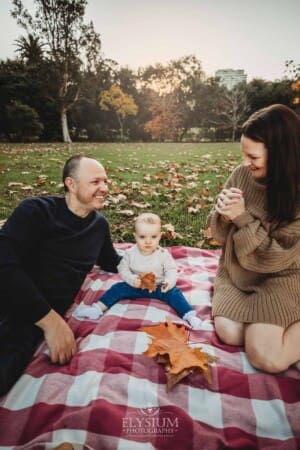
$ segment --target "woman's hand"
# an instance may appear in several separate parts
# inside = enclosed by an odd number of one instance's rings
[[[227,220],[232,220],[241,214],[245,211],[245,204],[243,196],[243,192],[240,189],[231,187],[233,188],[227,189],[223,189],[217,197],[215,208],[217,212],[221,215]]]

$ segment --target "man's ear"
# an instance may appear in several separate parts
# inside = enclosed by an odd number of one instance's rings
[[[65,183],[65,184],[70,192],[73,192],[74,191],[75,183],[74,179],[71,177],[66,177],[64,181]]]

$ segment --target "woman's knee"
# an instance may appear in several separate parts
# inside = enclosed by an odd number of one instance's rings
[[[283,347],[283,341],[284,329],[276,325],[261,323],[254,323],[246,326],[245,333],[245,351],[249,361],[255,368],[273,374],[282,372],[290,366],[287,358],[287,354]]]
[[[274,352],[270,346],[266,348],[258,343],[253,342],[249,343],[246,339],[245,351],[248,359],[251,365],[257,369],[270,373],[274,374],[282,372],[286,370],[288,366],[280,354]]]
[[[236,322],[232,320],[225,317],[220,316],[216,316],[214,319],[215,328],[218,336],[224,343],[229,345],[238,346],[243,345],[244,341],[244,328],[243,323]]]

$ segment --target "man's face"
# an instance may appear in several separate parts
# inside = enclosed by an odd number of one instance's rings
[[[72,191],[73,196],[79,208],[81,208],[87,212],[97,209],[103,208],[105,198],[108,192],[108,186],[106,173],[104,169],[96,160],[85,158],[83,158],[80,162],[79,166],[77,170],[76,176],[73,180]]]

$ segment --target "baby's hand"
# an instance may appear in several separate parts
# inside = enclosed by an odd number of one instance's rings
[[[167,281],[164,281],[161,286],[161,292],[165,293],[170,289],[169,284]]]
[[[134,283],[134,287],[136,288],[140,288],[142,283],[140,278],[137,278]]]

